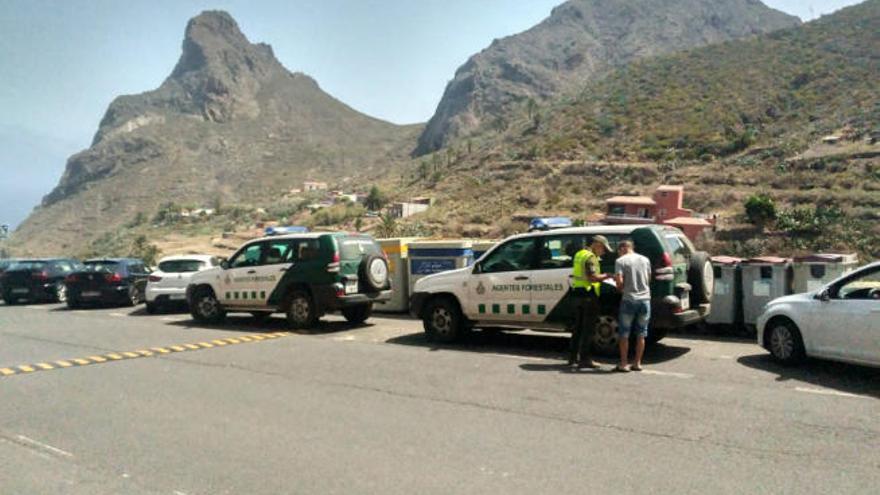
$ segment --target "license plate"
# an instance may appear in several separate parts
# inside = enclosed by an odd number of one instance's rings
[[[173,294],[169,296],[170,301],[171,300],[183,300],[186,298],[185,294]]]
[[[682,296],[680,306],[682,310],[686,310],[690,309],[690,306],[689,295],[684,295]]]
[[[100,297],[101,293],[98,291],[85,291],[81,293],[82,298],[83,297]]]
[[[346,281],[345,284],[345,293],[348,294],[352,294],[357,293],[358,289],[358,282],[356,281]]]
[[[25,288],[16,288],[12,290],[13,295],[14,294],[25,294],[29,293],[29,289]]]

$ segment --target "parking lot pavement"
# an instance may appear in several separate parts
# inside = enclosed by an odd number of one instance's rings
[[[879,371],[851,366],[816,362],[799,369],[777,368],[757,346],[745,341],[678,336],[649,351],[645,373],[615,374],[608,370],[571,373],[559,366],[568,340],[563,336],[529,333],[476,333],[466,344],[435,347],[424,340],[419,322],[397,317],[373,317],[368,325],[353,327],[331,316],[315,330],[251,342],[0,377],[0,486],[31,493],[482,493],[491,492],[530,493],[588,487],[604,492],[761,493],[798,492],[873,493],[880,482]],[[108,353],[287,331],[281,317],[260,325],[245,316],[214,328],[197,327],[185,314],[148,316],[135,309],[104,309],[71,312],[49,305],[29,307],[0,307],[0,367],[69,358],[90,353]]]

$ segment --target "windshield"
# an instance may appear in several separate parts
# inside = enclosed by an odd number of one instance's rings
[[[370,237],[348,237],[339,241],[342,260],[343,259],[351,260],[360,258],[364,255],[373,255],[382,256],[382,251],[378,244]]]
[[[115,261],[101,260],[99,261],[88,261],[84,263],[85,271],[92,272],[115,272],[119,264]]]
[[[180,260],[170,260],[161,262],[158,267],[160,271],[167,273],[179,273],[196,272],[205,267],[206,265],[205,261],[193,260],[188,260],[182,259]]]

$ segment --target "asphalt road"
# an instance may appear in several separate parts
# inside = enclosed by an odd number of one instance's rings
[[[761,349],[748,342],[694,336],[670,338],[649,352],[645,373],[616,374],[609,371],[570,373],[560,367],[565,337],[534,334],[477,334],[466,345],[437,348],[424,341],[419,322],[401,318],[373,318],[368,325],[354,328],[331,316],[316,332],[288,334],[280,317],[260,326],[245,316],[215,328],[197,327],[185,314],[150,316],[132,308],[69,311],[57,305],[0,307],[0,494],[126,494],[435,493],[875,493],[880,482],[880,370],[816,361],[796,370],[775,366]]]

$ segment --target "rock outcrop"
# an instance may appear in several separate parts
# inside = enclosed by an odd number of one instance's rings
[[[598,76],[613,68],[635,60],[750,36],[797,25],[800,19],[769,8],[757,0],[570,0],[554,9],[549,18],[525,32],[499,40],[466,62],[448,85],[435,114],[421,135],[414,154],[421,155],[442,148],[452,140],[469,134],[495,119],[503,118],[518,105],[523,109],[530,99],[539,101],[555,96]]]

